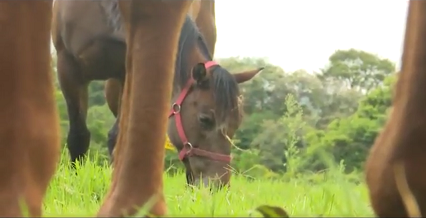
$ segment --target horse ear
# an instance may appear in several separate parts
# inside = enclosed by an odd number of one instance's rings
[[[238,84],[243,83],[250,80],[264,69],[264,67],[262,67],[255,70],[247,71],[233,74],[235,79],[236,80]]]
[[[192,77],[197,83],[201,83],[207,80],[208,80],[207,71],[206,67],[205,67],[204,63],[199,63],[195,65],[192,70]]]

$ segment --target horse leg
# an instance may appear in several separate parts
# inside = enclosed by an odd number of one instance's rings
[[[123,82],[120,81],[116,79],[111,79],[106,80],[104,90],[107,103],[110,110],[117,119],[119,109],[122,92]]]
[[[81,161],[89,148],[90,138],[90,132],[87,127],[86,122],[87,107],[88,101],[88,84],[83,79],[78,65],[72,56],[63,51],[62,51],[57,54],[57,65],[58,77],[63,95],[66,101],[69,120],[69,130],[67,140],[67,146],[69,150],[72,164],[74,167],[77,160]]]
[[[117,140],[117,138],[119,131],[119,117],[117,117],[116,120],[113,125],[111,129],[109,130],[108,135],[108,149],[111,161],[112,163],[114,159],[113,155],[113,151]]]
[[[0,101],[1,105],[0,124],[0,217],[20,217],[24,216],[22,209],[27,209],[28,216],[38,217],[42,215],[42,202],[50,180],[55,171],[59,156],[59,146],[60,142],[58,112],[56,108],[50,62],[50,24],[52,13],[52,1],[0,1],[0,29],[2,29],[0,36],[0,72],[1,76],[0,83]]]
[[[167,113],[169,109],[170,94],[172,90],[172,85],[179,34],[189,7],[192,1],[146,1],[135,0],[131,1],[120,1],[120,7],[127,30],[127,44],[126,67],[127,71],[123,97],[119,136],[115,154],[113,178],[110,190],[98,214],[100,216],[119,216],[135,214],[142,205],[151,201],[150,214],[162,216],[166,213],[166,206],[163,191],[163,181],[164,147],[167,124]]]
[[[214,56],[216,40],[217,40],[217,34],[215,16],[215,1],[213,0],[203,0],[200,4],[199,14],[198,15],[195,20],[197,26],[204,37],[207,43],[208,48],[211,55]]]
[[[109,107],[112,112],[116,118],[116,120],[114,124],[108,133],[108,143],[107,141],[111,162],[113,162],[113,151],[115,146],[118,133],[118,129],[119,119],[118,115],[122,92],[123,82],[120,81],[116,79],[110,79],[106,81],[105,86],[105,94],[107,101]]]

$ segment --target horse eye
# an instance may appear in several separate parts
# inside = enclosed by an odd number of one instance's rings
[[[201,114],[203,115],[199,115],[198,119],[201,125],[205,128],[212,128],[214,125],[214,119],[211,117],[205,114]]]

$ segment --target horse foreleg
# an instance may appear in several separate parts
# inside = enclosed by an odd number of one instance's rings
[[[0,82],[0,163],[0,216],[5,217],[23,216],[27,211],[29,216],[42,216],[42,201],[51,178],[54,173],[59,155],[59,124],[57,111],[55,103],[50,61],[50,24],[52,13],[52,1],[28,1],[0,1],[0,73],[1,77]]]
[[[122,90],[123,86],[122,81],[120,81],[116,79],[110,79],[106,81],[105,86],[105,95],[109,108],[116,118],[115,122],[111,128],[108,133],[108,139],[107,146],[109,151],[110,157],[111,162],[113,162],[113,152],[117,139],[119,127],[119,114],[122,95]]]
[[[127,55],[126,66],[127,70],[125,88],[123,98],[119,137],[115,153],[115,165],[111,189],[98,215],[103,216],[114,216],[133,215],[146,203],[150,202],[150,213],[159,216],[166,214],[166,206],[163,193],[163,184],[162,180],[164,159],[164,147],[167,122],[167,115],[172,87],[173,74],[180,30],[183,24],[186,13],[192,1],[146,1],[135,0],[131,1],[120,1],[120,8],[126,24],[127,32]]]
[[[122,82],[116,79],[108,79],[105,83],[104,91],[107,104],[110,110],[117,119],[119,111],[120,104],[120,100],[122,93]]]
[[[88,106],[88,86],[87,82],[83,80],[79,66],[73,57],[64,51],[59,51],[57,54],[57,63],[58,79],[60,83],[63,96],[66,102],[69,122],[69,129],[67,139],[67,146],[70,154],[72,166],[75,166],[76,161],[82,161],[89,148],[90,142],[90,132],[87,126],[86,121]]]

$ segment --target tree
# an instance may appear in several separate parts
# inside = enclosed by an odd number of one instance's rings
[[[262,72],[253,79],[239,86],[244,97],[244,111],[249,114],[260,111],[266,110],[270,107],[271,99],[271,95],[274,95],[276,93],[272,93],[275,86],[275,82],[279,79],[283,77],[285,73],[284,70],[277,66],[273,65],[269,63],[264,59],[260,58],[246,58],[230,57],[232,58],[219,59],[218,62],[227,69],[231,72],[236,72],[262,67],[266,68]]]
[[[329,57],[329,65],[320,73],[320,77],[324,80],[336,79],[344,82],[344,85],[351,88],[355,88],[364,92],[367,92],[381,84],[384,78],[395,72],[395,64],[390,61],[391,60],[381,58],[376,55],[364,51],[353,49],[347,50],[338,50]]]
[[[390,75],[385,80],[381,86],[373,90],[361,100],[357,111],[352,115],[348,117],[334,120],[328,125],[326,130],[311,134],[309,142],[311,144],[317,144],[317,146],[328,153],[332,154],[336,162],[344,160],[346,164],[346,169],[349,171],[362,168],[364,161],[370,148],[386,120],[388,111],[391,106],[391,102],[393,86],[396,80],[396,75]]]
[[[243,149],[249,149],[255,136],[259,134],[263,131],[262,126],[263,121],[271,119],[272,120],[278,118],[280,114],[275,113],[276,109],[281,106],[283,101],[279,102],[279,106],[274,105],[275,96],[283,93],[275,93],[273,88],[277,87],[276,83],[279,79],[284,77],[284,71],[279,67],[268,63],[265,59],[257,58],[243,58],[233,57],[229,58],[221,59],[217,61],[231,72],[234,72],[261,67],[266,67],[263,71],[252,80],[239,86],[242,94],[244,98],[243,105],[245,116],[242,124],[234,137],[238,141],[237,146]]]

